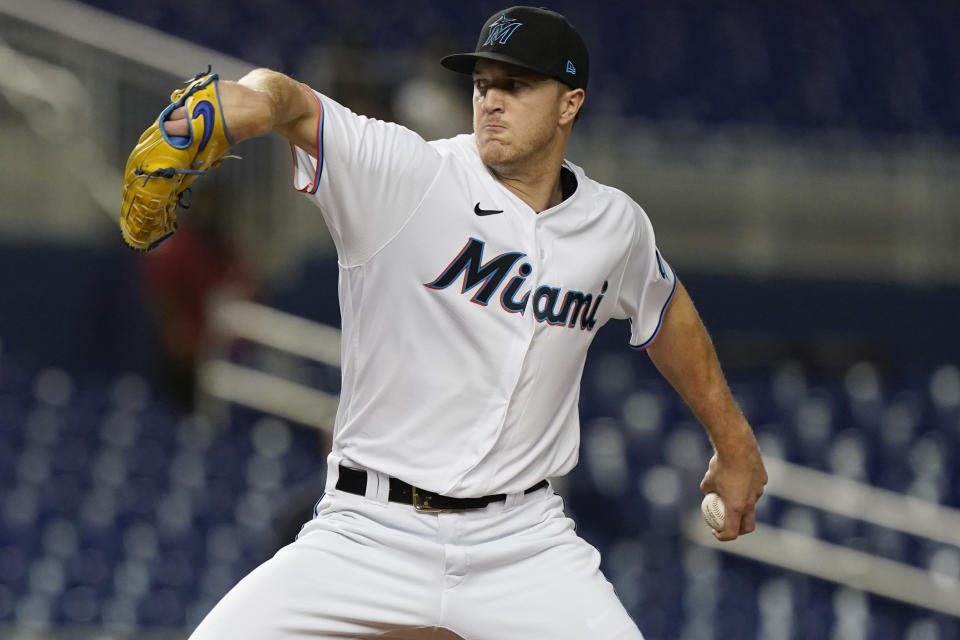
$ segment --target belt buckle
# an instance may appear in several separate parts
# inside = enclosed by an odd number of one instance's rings
[[[452,510],[442,508],[434,507],[429,504],[434,495],[432,492],[420,493],[416,487],[411,487],[412,493],[412,502],[416,511],[420,512],[431,513],[448,512]]]

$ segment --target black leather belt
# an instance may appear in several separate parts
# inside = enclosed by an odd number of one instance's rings
[[[493,502],[506,500],[506,494],[497,494],[474,498],[455,498],[420,489],[396,478],[389,478],[389,501],[412,505],[419,511],[434,512],[475,509],[482,508]],[[336,489],[359,495],[366,495],[367,472],[340,465]],[[526,490],[523,494],[528,494],[548,486],[547,480],[543,480]]]

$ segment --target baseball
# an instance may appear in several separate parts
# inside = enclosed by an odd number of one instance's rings
[[[709,526],[715,530],[720,531],[724,528],[725,522],[725,508],[721,498],[716,492],[711,492],[706,494],[701,504],[701,510],[705,521]]]

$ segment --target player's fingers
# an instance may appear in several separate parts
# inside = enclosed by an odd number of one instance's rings
[[[189,134],[189,127],[186,119],[172,121],[170,120],[165,121],[163,125],[165,131],[168,135],[175,136],[184,136]]]
[[[719,531],[714,531],[715,537],[721,541],[728,541],[736,539],[741,532],[742,512],[728,507],[725,515],[724,528]]]
[[[177,136],[182,136],[187,135],[189,131],[189,127],[184,107],[178,107],[169,113],[163,123],[163,128],[168,135]]]
[[[755,531],[756,525],[754,508],[750,508],[742,515],[739,532],[741,534],[746,534]]]
[[[185,107],[182,106],[172,110],[168,115],[167,118],[168,123],[169,121],[186,120],[186,112]]]
[[[711,492],[716,492],[717,488],[715,479],[716,473],[715,469],[717,464],[717,457],[715,453],[709,461],[708,468],[700,484],[700,489],[704,495]]]

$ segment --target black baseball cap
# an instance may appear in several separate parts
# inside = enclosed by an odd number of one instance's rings
[[[517,6],[494,13],[486,22],[480,34],[475,52],[449,55],[441,59],[441,65],[456,72],[472,74],[476,60],[483,59],[507,63],[557,79],[574,88],[586,89],[589,72],[589,61],[587,47],[582,37],[564,16],[548,9],[523,6]]]

